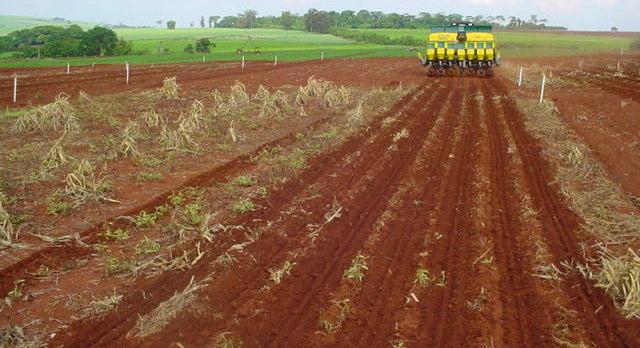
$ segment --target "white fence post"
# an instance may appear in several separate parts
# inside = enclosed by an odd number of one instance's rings
[[[206,58],[203,54],[202,61],[204,63],[206,63]]]
[[[71,74],[70,73],[70,62],[68,62],[67,65],[67,75]]]
[[[13,92],[13,103],[16,103],[17,101],[17,86],[18,76],[16,75],[14,75]]]
[[[130,79],[130,67],[128,62],[125,63],[126,75],[126,83],[128,86]]]
[[[277,55],[275,55],[274,60],[274,67],[277,67],[278,59]]]
[[[523,75],[523,68],[522,66],[520,67],[518,83],[518,87],[521,87],[522,83]]]
[[[546,80],[546,76],[543,72],[543,77],[541,87],[540,98],[539,103],[542,103],[543,101],[545,89]]]
[[[242,70],[246,69],[245,68],[245,57],[246,56],[242,55],[242,64],[241,62]]]
[[[324,52],[325,51],[321,52],[321,61],[325,60],[324,59]]]

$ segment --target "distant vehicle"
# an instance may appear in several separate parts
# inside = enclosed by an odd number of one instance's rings
[[[493,76],[493,67],[500,64],[500,57],[496,41],[490,25],[475,25],[470,22],[457,22],[447,26],[438,26],[432,27],[427,39],[426,57],[419,53],[422,64],[428,68],[428,76],[435,76],[452,75],[457,71],[458,75],[473,74],[481,76]]]

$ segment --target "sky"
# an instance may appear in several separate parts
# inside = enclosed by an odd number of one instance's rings
[[[240,1],[217,0],[0,0],[0,14],[30,16],[47,18],[62,17],[66,19],[102,23],[137,25],[154,25],[157,20],[175,19],[179,26],[187,26],[192,22],[198,22],[201,15],[234,15],[246,9],[256,9],[260,15],[278,15],[284,10],[300,13],[304,13],[311,8],[340,11],[365,9],[389,12],[418,14],[420,12],[436,13],[440,12],[467,15],[500,15],[527,18],[532,14],[548,19],[550,25],[561,25],[573,30],[609,30],[613,25],[624,31],[640,31],[640,0],[455,0],[451,1],[413,0],[394,1],[370,0],[251,0]]]

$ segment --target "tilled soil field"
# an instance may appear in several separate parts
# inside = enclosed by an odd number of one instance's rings
[[[28,319],[44,321],[57,315],[62,324],[54,331],[50,323],[43,341],[54,347],[112,347],[116,346],[229,347],[384,346],[403,347],[540,347],[563,346],[640,347],[640,322],[635,315],[621,309],[621,300],[598,279],[597,247],[610,242],[613,248],[637,250],[636,235],[626,235],[615,242],[584,230],[591,218],[578,209],[557,173],[563,167],[548,151],[547,144],[520,103],[535,94],[534,86],[517,92],[506,74],[493,78],[454,77],[428,78],[412,60],[374,59],[291,64],[277,69],[259,65],[239,73],[237,67],[214,69],[191,66],[175,67],[169,72],[152,68],[132,86],[141,89],[161,86],[163,76],[176,75],[187,91],[230,86],[239,79],[252,91],[262,84],[272,88],[302,85],[311,75],[354,87],[414,85],[389,106],[340,140],[314,136],[332,122],[322,119],[298,125],[239,157],[198,178],[175,186],[144,205],[148,212],[172,202],[176,212],[183,212],[168,193],[191,187],[206,193],[184,196],[209,205],[221,198],[216,190],[226,181],[242,175],[268,181],[268,194],[253,197],[257,207],[240,214],[217,213],[210,216],[217,228],[192,228],[202,234],[185,242],[175,252],[184,253],[185,267],[168,267],[152,274],[91,276],[94,254],[80,241],[52,246],[0,271],[3,290],[36,288],[46,295],[27,297],[1,309],[0,325],[38,326]],[[304,138],[303,129],[308,139],[318,139],[318,149],[300,169],[271,181],[255,160],[276,146],[285,148]],[[102,310],[87,316],[56,308],[84,287],[99,286],[119,296]],[[607,78],[572,77],[601,92],[624,96],[627,110],[638,110],[636,80],[617,84]],[[96,72],[86,72],[87,83],[64,83],[31,100],[35,105],[59,92],[117,92],[120,87],[100,82]],[[600,136],[589,128],[577,128],[577,141],[584,142],[609,171],[609,160],[598,154]],[[553,84],[549,92],[558,105],[561,118],[567,118],[560,84]],[[639,184],[640,172],[632,165],[625,167],[634,177],[615,181],[626,188]],[[623,197],[630,206],[621,210],[637,222],[639,213],[631,195]],[[29,87],[34,93],[42,78],[35,78]],[[49,287],[64,289],[62,294],[46,292]],[[627,125],[639,135],[638,123]],[[132,207],[126,215],[143,210]],[[565,67],[553,67],[558,75]],[[77,258],[88,258],[80,266]]]

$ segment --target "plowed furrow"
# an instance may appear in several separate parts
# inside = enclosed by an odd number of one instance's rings
[[[522,157],[526,183],[542,224],[545,238],[556,264],[566,260],[584,262],[583,257],[580,252],[579,240],[576,234],[580,226],[580,219],[568,209],[560,195],[557,185],[551,184],[553,177],[547,164],[542,158],[540,145],[526,131],[523,124],[523,117],[512,100],[506,98],[503,105],[505,121],[515,141],[518,151]],[[599,347],[640,346],[640,324],[636,321],[625,320],[617,311],[611,299],[606,296],[601,290],[597,289],[583,277],[576,275],[570,275],[564,280],[565,291],[572,297],[575,309],[585,321],[586,327],[589,328],[590,339]],[[502,95],[508,95],[504,82],[500,81],[497,90]]]
[[[397,152],[382,170],[377,170],[374,177],[368,184],[363,196],[348,207],[345,216],[328,232],[326,237],[306,262],[300,264],[293,273],[293,278],[279,291],[275,301],[265,306],[266,312],[273,314],[266,317],[263,323],[254,321],[248,326],[242,326],[240,331],[246,334],[247,342],[271,346],[296,346],[304,343],[304,339],[299,341],[304,333],[312,334],[318,330],[318,312],[322,305],[328,302],[328,294],[341,281],[344,269],[349,265],[354,256],[362,247],[377,220],[386,209],[390,197],[395,193],[402,178],[414,162],[420,146],[429,133],[435,122],[436,118],[432,111],[432,103],[423,103],[420,107],[409,111],[409,115],[413,116],[408,123],[409,134],[416,134],[411,143],[400,145]],[[434,101],[452,97],[453,93],[450,85],[434,93],[429,99]],[[295,312],[295,316],[278,314],[284,310],[286,314]],[[287,335],[291,332],[298,332],[295,336]]]
[[[421,312],[416,341],[417,346],[460,346],[473,340],[478,334],[477,327],[467,321],[473,315],[465,305],[472,291],[473,277],[472,257],[473,253],[471,242],[472,238],[473,178],[477,154],[476,147],[479,137],[479,118],[475,98],[470,95],[468,111],[464,116],[465,130],[453,153],[454,160],[444,183],[434,224],[431,233],[435,232],[444,236],[434,246],[427,257],[432,275],[439,280],[443,273],[446,279],[443,287],[435,286],[431,293],[417,305]],[[466,106],[462,105],[458,108],[462,113]],[[479,80],[474,80],[476,87]]]
[[[483,84],[483,92],[487,106],[486,119],[490,152],[491,206],[491,232],[494,249],[495,262],[498,269],[500,298],[503,315],[500,324],[506,336],[502,342],[508,346],[535,347],[541,344],[546,346],[552,343],[549,335],[551,331],[550,315],[541,302],[533,284],[532,268],[529,263],[526,245],[520,243],[523,229],[520,219],[520,201],[515,190],[515,178],[509,164],[509,157],[505,132],[501,121],[508,117],[496,104],[494,88],[487,88],[488,84]]]
[[[311,201],[302,210],[318,212],[314,215],[322,216],[327,205],[338,195],[338,200],[348,206],[355,205],[359,206],[354,211],[346,210],[349,214],[338,221],[346,226],[343,230],[333,232],[329,240],[318,242],[324,246],[324,252],[334,252],[351,234],[351,228],[364,214],[362,210],[366,205],[358,205],[359,201],[375,203],[381,192],[373,190],[363,190],[356,198],[341,197],[341,193],[350,189],[348,183],[360,181],[358,185],[372,186],[379,185],[381,180],[388,180],[392,172],[397,171],[399,167],[397,162],[391,163],[380,154],[386,150],[393,132],[385,131],[391,134],[375,137],[373,142],[366,141],[368,137],[361,138],[361,148],[351,146],[347,147],[352,154],[356,150],[365,153],[360,157],[369,158],[372,151],[375,155],[371,162],[358,160],[352,168],[342,168],[332,156],[326,156],[322,161],[326,168],[317,168],[295,183],[307,187],[318,181],[322,182],[322,199]],[[285,238],[274,234],[263,237],[255,247],[247,251],[256,260],[254,264],[236,270],[228,276],[216,279],[215,284],[209,289],[211,302],[206,306],[211,306],[233,318],[234,313],[240,310],[242,305],[248,302],[255,303],[259,290],[265,282],[266,269],[279,264],[287,258],[287,252],[295,248],[295,240],[299,238],[309,220],[308,216],[287,216],[283,222],[273,227],[272,230],[290,232]],[[271,305],[280,308],[297,305],[301,301],[299,287],[307,287],[310,282],[309,276],[318,277],[319,266],[309,266],[310,270],[300,271],[305,267],[300,261],[300,266],[296,266],[292,275],[292,280],[285,283],[286,288],[278,290],[278,300],[293,302],[288,304],[279,303]],[[236,320],[212,322],[210,318],[189,318],[195,327],[206,326],[210,332],[216,332],[233,325]],[[245,332],[260,334],[263,339],[268,337],[267,328],[263,328],[257,318],[252,318],[251,329]],[[411,108],[405,111],[400,119],[413,116],[414,112],[437,95],[421,99]],[[204,344],[211,340],[210,336],[199,337],[196,335],[183,343]],[[369,179],[365,178],[368,167],[383,167],[381,174]],[[324,262],[335,262],[335,257],[315,257],[314,260]],[[273,217],[274,213],[270,208],[263,218]],[[279,313],[280,309],[275,310],[265,309],[266,313]],[[275,324],[280,324],[284,320],[270,318]],[[298,273],[302,273],[304,279],[298,279]],[[300,193],[294,192],[291,201]],[[178,324],[175,329],[179,331],[182,327]],[[293,293],[287,295],[288,288]],[[294,309],[286,312],[293,313]],[[170,327],[165,331],[174,329]],[[398,162],[402,159],[396,158]],[[290,283],[295,280],[295,284]]]
[[[615,94],[623,98],[627,98],[632,100],[636,102],[640,102],[640,86],[636,83],[626,82],[613,79],[595,78],[597,79],[590,79],[589,82],[604,90]]]
[[[382,230],[382,238],[376,242],[377,248],[371,254],[371,261],[364,286],[354,304],[352,311],[358,317],[348,320],[337,341],[349,342],[355,346],[374,346],[387,344],[391,338],[394,330],[394,320],[396,312],[402,309],[414,280],[416,266],[414,260],[423,247],[425,228],[428,224],[427,212],[435,208],[435,196],[441,185],[444,178],[445,165],[454,145],[454,131],[461,123],[460,117],[466,113],[461,107],[469,93],[469,81],[465,80],[458,84],[464,85],[463,90],[453,90],[453,97],[436,110],[441,114],[443,125],[434,136],[437,140],[437,144],[428,144],[425,156],[420,158],[420,162],[425,164],[417,169],[415,180],[419,186],[416,195],[407,197],[398,210],[401,214]]]
[[[98,233],[102,231],[106,223],[115,221],[122,216],[133,216],[144,210],[152,211],[157,207],[166,203],[169,196],[175,192],[188,187],[204,187],[223,180],[227,177],[232,177],[255,165],[251,159],[262,151],[279,145],[284,146],[293,142],[298,132],[291,132],[265,144],[248,153],[239,156],[226,163],[212,168],[190,178],[143,203],[124,210],[120,210],[96,223],[92,227],[78,232],[83,241],[90,244],[95,243],[98,238]],[[64,265],[67,261],[92,254],[93,249],[74,245],[61,248],[57,245],[49,245],[11,265],[0,270],[0,293],[5,293],[11,290],[15,279],[29,279],[29,272],[33,273],[39,266],[46,265],[51,269]],[[319,128],[329,120],[327,116],[309,125],[305,129],[312,129]]]
[[[385,148],[384,141],[389,140],[380,137],[378,141],[372,142],[367,141],[371,136],[379,131],[382,117],[404,110],[407,106],[415,102],[412,100],[421,94],[427,85],[408,95],[391,110],[380,118],[369,131],[348,141],[338,149],[326,154],[312,162],[309,169],[296,180],[292,181],[287,186],[271,195],[266,203],[270,208],[254,214],[250,214],[239,221],[230,221],[229,224],[246,224],[250,227],[256,221],[268,221],[282,211],[309,186],[324,179],[336,184],[340,181],[330,177],[330,174],[341,168],[347,177],[357,175],[357,170],[349,170],[340,167],[343,161],[335,161],[336,158],[345,159],[355,150],[366,152],[378,152]],[[121,310],[109,317],[90,326],[90,330],[85,330],[85,325],[78,325],[77,341],[71,338],[70,344],[79,346],[91,342],[96,345],[111,345],[113,341],[122,339],[134,323],[131,319],[150,311],[158,303],[162,301],[172,294],[170,289],[179,289],[185,286],[190,276],[182,274],[178,276],[171,272],[159,279],[144,285],[144,292],[147,298],[140,298],[139,293],[135,293],[128,299],[131,303],[131,310]],[[230,240],[215,247],[190,274],[206,272],[207,263],[213,261],[225,250],[238,241]],[[269,259],[281,253],[288,246],[276,238],[267,238],[263,244],[272,246],[264,249],[265,259]],[[250,289],[261,286],[255,282],[246,282],[246,279],[262,280],[265,270],[251,266],[253,277],[245,278],[242,287],[234,290]],[[224,295],[231,295],[229,299],[224,296],[220,296],[221,302],[227,306],[239,293],[234,291]],[[357,162],[353,164],[357,167],[366,164],[361,162]],[[327,158],[335,159],[328,163]],[[371,151],[363,151],[364,147]],[[328,199],[334,197],[327,194]],[[338,188],[329,186],[334,190]]]

